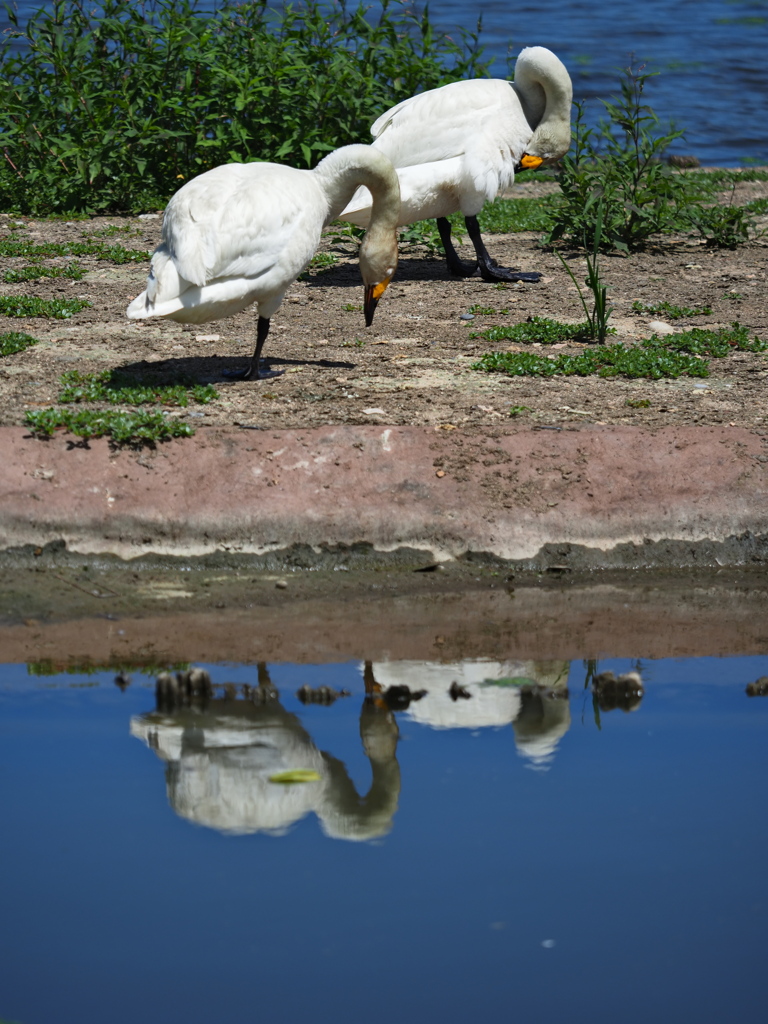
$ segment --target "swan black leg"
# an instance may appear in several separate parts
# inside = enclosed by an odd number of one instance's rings
[[[260,366],[261,353],[269,332],[270,320],[259,316],[257,326],[257,335],[255,351],[249,366],[243,371],[224,371],[224,376],[234,379],[243,380],[253,380],[268,379],[281,375],[285,371],[278,371],[262,370]]]
[[[475,248],[482,279],[491,282],[505,281],[510,282],[515,282],[519,281],[533,283],[538,282],[542,275],[537,272],[521,272],[510,269],[499,267],[488,253],[483,242],[478,221],[476,216],[466,216],[465,222],[469,236]]]
[[[446,218],[437,218],[437,226],[446,256],[449,272],[455,276],[466,277],[472,276],[477,269],[478,264],[464,264],[459,257],[451,240],[451,229],[449,220]]]

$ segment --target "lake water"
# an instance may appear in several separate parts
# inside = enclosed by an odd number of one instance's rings
[[[610,694],[594,700],[582,661],[412,661],[310,665],[207,665],[215,685],[214,699],[157,705],[153,677],[136,672],[122,691],[108,672],[35,675],[24,665],[0,665],[0,810],[3,826],[0,884],[0,1018],[28,1024],[103,1024],[331,1020],[337,1024],[518,1019],[546,1024],[566,1019],[628,1024],[689,1018],[700,1023],[758,1019],[764,1005],[763,956],[768,887],[762,860],[768,837],[763,785],[768,767],[768,698],[746,696],[745,686],[768,672],[768,656],[647,661],[605,660],[599,672],[639,670],[645,690],[617,708]],[[349,690],[329,706],[301,702],[303,685]],[[312,781],[290,785],[270,780],[284,770],[310,769]],[[375,679],[395,710],[364,696]],[[408,703],[400,686],[425,695]]]
[[[768,0],[647,0],[642,4],[629,0],[620,0],[601,6],[582,0],[540,0],[511,5],[505,0],[484,0],[480,3],[463,0],[434,0],[428,4],[432,18],[442,28],[452,33],[458,26],[473,30],[480,14],[483,18],[482,40],[496,76],[505,76],[507,53],[516,54],[524,45],[547,45],[563,59],[574,80],[575,99],[587,100],[589,118],[593,122],[603,109],[598,100],[618,91],[618,69],[626,66],[631,57],[660,74],[647,85],[646,99],[660,117],[686,131],[686,138],[675,143],[671,151],[696,155],[703,164],[726,166],[768,162],[768,139],[765,129],[768,66],[764,55],[768,23]],[[39,0],[19,0],[20,15],[44,5]]]

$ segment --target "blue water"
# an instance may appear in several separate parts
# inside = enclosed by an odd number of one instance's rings
[[[768,698],[747,698],[744,685],[768,672],[768,657],[643,662],[645,694],[634,712],[595,710],[581,663],[375,663],[372,670],[382,685],[422,680],[428,695],[393,716],[366,718],[361,665],[267,666],[280,698],[261,708],[220,694],[205,713],[157,712],[151,679],[139,675],[120,693],[109,674],[31,677],[22,665],[0,669],[0,818],[3,828],[0,890],[0,1018],[31,1024],[191,1024],[331,1020],[339,1024],[516,1019],[546,1024],[567,1019],[609,1024],[686,1019],[707,1022],[759,1019],[764,1007],[763,954],[768,882],[761,861],[768,839],[763,781],[768,767]],[[257,767],[281,745],[290,744],[330,782],[264,789]],[[571,694],[541,712],[502,680],[522,675]],[[296,690],[305,683],[351,690],[330,707],[300,704]],[[215,682],[256,683],[254,667],[208,666]],[[361,796],[347,803],[343,829],[334,811],[334,786],[350,786]],[[472,698],[447,699],[447,679],[463,680]],[[211,825],[211,793],[221,794],[219,825]],[[600,670],[627,671],[630,661],[605,661]],[[378,814],[368,787],[379,776]]]
[[[748,163],[768,164],[768,138],[765,130],[768,89],[768,63],[765,59],[768,23],[768,0],[615,0],[609,5],[596,5],[586,0],[548,0],[510,5],[507,0],[431,0],[429,7],[432,18],[443,30],[474,29],[479,15],[483,17],[482,39],[495,76],[506,75],[508,54],[514,56],[524,45],[547,45],[563,59],[573,77],[575,98],[587,101],[588,118],[593,123],[603,109],[600,101],[618,90],[618,70],[634,59],[659,75],[648,84],[645,97],[664,123],[686,130],[686,137],[673,145],[672,152],[696,155],[704,165],[736,166]],[[43,5],[38,0],[18,0],[20,16]]]

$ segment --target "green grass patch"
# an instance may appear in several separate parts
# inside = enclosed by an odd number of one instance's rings
[[[475,304],[470,306],[468,312],[473,315],[497,315],[497,311],[494,307],[479,305],[481,304]],[[506,309],[499,311],[501,315],[506,315],[510,312]]]
[[[59,299],[47,300],[31,296],[0,296],[0,315],[19,318],[32,317],[63,319],[69,319],[73,314],[91,306],[90,302],[81,299],[63,300]]]
[[[650,305],[645,304],[639,301],[634,301],[632,305],[632,310],[638,312],[650,314],[664,313],[668,319],[672,320],[701,315],[711,315],[713,309],[709,306],[693,307],[680,307],[665,301]]]
[[[22,351],[38,343],[39,340],[23,332],[6,332],[0,334],[0,357],[11,355]]]
[[[146,262],[149,258],[148,250],[127,249],[120,245],[108,245],[102,242],[34,243],[30,240],[7,236],[0,240],[0,257],[42,259],[58,257],[79,257],[90,256],[119,265],[135,262]]]
[[[78,371],[66,371],[61,377],[62,390],[57,401],[62,403],[99,402],[134,405],[158,404],[188,407],[190,399],[198,404],[208,404],[219,396],[213,385],[179,383],[171,385],[148,384],[120,370],[113,370],[95,374],[83,374]]]
[[[514,199],[497,198],[493,203],[487,203],[477,218],[482,231],[488,233],[510,233],[528,231],[542,232],[550,229],[552,225],[553,198],[530,198],[522,197]]]
[[[547,318],[533,316],[525,323],[510,325],[500,325],[491,327],[481,332],[472,332],[469,338],[481,338],[495,343],[505,341],[524,343],[552,344],[572,341],[583,342],[590,340],[590,329],[588,323],[566,324]]]
[[[499,372],[514,376],[591,376],[660,379],[684,376],[709,377],[708,358],[721,358],[735,351],[764,352],[768,347],[768,343],[749,336],[748,330],[735,322],[730,328],[715,330],[695,329],[662,338],[655,335],[638,346],[626,347],[621,343],[591,347],[575,355],[564,354],[552,357],[529,352],[493,352],[485,354],[471,368],[486,372]]]
[[[45,278],[63,278],[78,281],[82,279],[86,272],[84,268],[75,262],[63,267],[50,267],[39,264],[29,265],[19,269],[5,271],[2,278],[4,283],[13,284],[39,280]]]
[[[65,430],[86,440],[108,436],[116,445],[139,446],[178,437],[188,437],[194,435],[194,429],[188,424],[175,420],[171,420],[162,412],[126,412],[115,410],[99,412],[51,408],[40,410],[29,410],[25,415],[25,423],[36,436],[51,437],[58,430]]]

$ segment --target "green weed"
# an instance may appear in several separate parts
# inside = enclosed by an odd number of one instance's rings
[[[514,325],[500,325],[491,327],[481,332],[472,332],[469,338],[481,338],[495,343],[505,341],[524,343],[554,344],[570,341],[585,342],[591,339],[589,323],[566,324],[547,318],[532,316],[526,322]]]
[[[482,231],[488,233],[510,233],[528,231],[544,232],[551,227],[554,197],[534,198],[521,197],[514,199],[497,198],[493,203],[487,203],[478,216],[478,221]]]
[[[662,338],[655,335],[638,346],[626,347],[621,343],[588,348],[576,355],[544,356],[529,352],[493,352],[484,354],[471,368],[487,372],[501,372],[513,376],[590,376],[662,379],[682,376],[709,377],[709,367],[705,357],[721,358],[736,350],[762,353],[768,348],[768,343],[755,337],[750,339],[748,329],[734,322],[729,329],[709,330],[695,328],[690,331]]]
[[[0,334],[0,357],[11,355],[22,351],[38,343],[37,339],[25,333],[19,332],[6,332]]]
[[[594,247],[597,205],[601,204],[603,212],[599,244],[602,249],[628,251],[641,247],[652,234],[679,228],[682,212],[701,199],[703,192],[698,179],[676,173],[660,159],[667,147],[683,133],[673,130],[657,135],[658,119],[650,106],[643,102],[643,94],[651,74],[632,66],[624,70],[620,83],[620,95],[611,101],[603,101],[608,115],[596,129],[586,128],[584,118],[584,105],[578,103],[573,149],[563,160],[563,168],[559,177],[562,193],[553,206],[553,217],[547,240],[570,239],[592,251]]]
[[[149,385],[120,370],[110,370],[97,374],[83,374],[78,371],[66,371],[61,377],[62,390],[58,398],[60,403],[102,402],[133,405],[158,404],[188,407],[190,399],[199,404],[208,404],[219,396],[213,385],[186,384],[162,385]]]
[[[19,318],[28,317],[42,317],[58,319],[69,319],[73,314],[91,306],[90,302],[81,299],[63,300],[59,299],[49,300],[28,296],[0,296],[0,315]]]
[[[140,411],[131,413],[114,410],[100,412],[51,409],[26,411],[25,423],[36,436],[50,437],[58,430],[64,429],[75,435],[87,439],[109,436],[115,445],[139,446],[176,437],[188,437],[194,434],[193,428],[188,424],[175,420],[169,420],[165,413]]]
[[[339,257],[334,253],[322,252],[318,252],[311,258],[310,266],[314,269],[326,269],[338,264]]]
[[[78,281],[82,279],[86,273],[85,269],[75,262],[63,267],[50,267],[39,264],[29,265],[17,270],[11,270],[5,271],[2,278],[4,283],[20,283],[48,278],[63,278]]]
[[[7,10],[12,29],[0,45],[0,83],[4,100],[0,118],[4,155],[0,171],[0,208],[38,215],[65,210],[136,211],[161,208],[180,183],[212,167],[229,161],[272,160],[309,168],[333,148],[368,136],[369,126],[382,110],[421,90],[486,73],[476,33],[439,33],[425,10],[421,15],[405,3],[384,0],[375,15],[367,5],[311,0],[295,5],[225,2],[212,13],[199,10],[193,0],[159,0],[138,4],[131,0],[103,0],[95,7],[82,0],[52,0],[21,25],[14,9]]]
[[[21,257],[36,259],[73,256],[78,257],[90,256],[120,265],[135,262],[145,262],[149,259],[147,250],[127,249],[120,245],[106,245],[102,242],[34,243],[30,240],[7,236],[0,240],[0,256],[12,258]]]
[[[672,320],[701,315],[711,315],[713,309],[709,306],[693,307],[682,307],[663,301],[652,305],[648,305],[639,301],[632,302],[632,311],[650,314],[657,314],[661,313],[665,314],[668,319]]]
[[[585,231],[584,244],[586,250],[587,276],[584,282],[592,294],[593,301],[591,313],[576,277],[560,252],[555,252],[562,265],[574,283],[586,315],[591,339],[601,344],[605,341],[607,334],[612,332],[607,323],[613,310],[607,299],[607,287],[602,281],[599,263],[599,251],[602,239],[602,231],[604,216],[604,202],[600,198],[595,207],[595,223],[590,232]]]
[[[530,412],[530,407],[522,405],[513,405],[509,407],[508,414],[511,417],[516,417],[522,415],[526,412]]]

